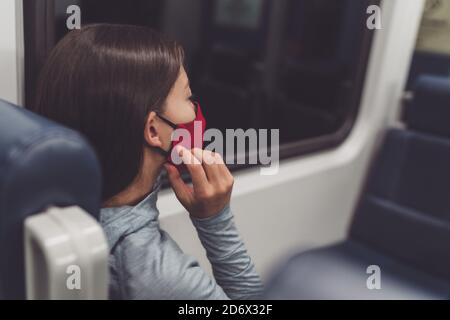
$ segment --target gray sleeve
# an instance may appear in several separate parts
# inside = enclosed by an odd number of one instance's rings
[[[207,252],[207,256],[212,266],[215,279],[231,300],[243,299],[257,299],[261,298],[263,286],[249,255],[234,223],[233,219],[233,215],[229,206],[226,206],[218,215],[205,219],[198,219],[191,217],[193,223],[197,230],[201,242]]]
[[[196,259],[184,253],[166,231],[161,230],[156,222],[149,224],[137,231],[127,235],[120,241],[114,250],[110,268],[114,269],[113,276],[110,280],[111,297],[119,299],[164,299],[168,300],[247,299],[256,299],[260,297],[262,286],[260,280],[240,238],[232,219],[232,214],[228,206],[214,217],[203,220],[192,219],[201,241],[207,252],[208,257],[212,265],[215,278],[210,277],[208,273],[201,267]]]
[[[111,295],[122,299],[181,300],[224,300],[229,299],[220,286],[201,267],[196,259],[183,253],[174,240],[164,231],[155,227],[148,227],[140,230],[136,233],[128,235],[117,247],[115,251],[115,267],[119,270],[116,280],[112,279],[110,286],[112,290]]]

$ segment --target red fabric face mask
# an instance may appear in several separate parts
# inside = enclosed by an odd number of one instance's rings
[[[168,162],[176,166],[180,171],[186,169],[184,164],[179,165],[175,164],[172,160],[172,151],[176,145],[180,144],[187,149],[198,148],[203,149],[204,137],[204,133],[206,129],[206,120],[201,110],[199,103],[194,102],[196,115],[195,119],[191,122],[186,123],[182,124],[174,124],[169,120],[159,115],[157,116],[160,118],[175,130],[179,129],[183,129],[188,130],[186,131],[179,131],[180,134],[176,134],[177,138],[173,139],[171,147],[169,151],[161,150],[167,158]],[[187,136],[187,132],[190,134]]]

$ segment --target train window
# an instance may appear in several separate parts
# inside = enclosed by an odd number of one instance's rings
[[[411,89],[417,77],[422,74],[430,74],[450,77],[450,0],[426,0],[425,7],[419,32],[416,47],[411,66],[407,89]]]
[[[343,141],[351,129],[357,113],[372,41],[373,31],[366,27],[368,7],[381,1],[359,0],[276,0],[134,0],[130,1],[118,0],[36,0],[24,2],[26,54],[26,91],[27,103],[31,103],[37,75],[47,54],[58,40],[68,31],[66,24],[68,5],[79,5],[82,24],[102,22],[145,25],[156,29],[181,43],[186,50],[186,62],[193,90],[203,108],[209,127],[222,130],[237,128],[247,129],[252,128],[279,129],[280,159],[334,147]]]

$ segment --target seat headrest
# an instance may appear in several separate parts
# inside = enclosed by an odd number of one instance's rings
[[[431,76],[420,76],[415,85],[413,102],[406,108],[406,120],[409,128],[418,131],[441,136],[450,137],[450,78]]]
[[[101,172],[99,163],[93,150],[80,134],[41,117],[27,110],[0,100],[0,251],[4,257],[0,259],[0,295],[4,298],[25,298],[23,251],[23,222],[28,216],[42,211],[51,206],[63,207],[77,205],[98,219],[101,196]]]

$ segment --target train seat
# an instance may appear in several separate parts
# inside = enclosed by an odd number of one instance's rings
[[[24,109],[0,100],[0,295],[0,299],[76,299],[107,298],[107,262],[108,250],[103,232],[96,220],[99,213],[101,192],[101,173],[99,164],[93,150],[78,133],[63,127]],[[71,278],[78,269],[79,279]]]
[[[417,79],[413,100],[406,110],[406,129],[390,129],[370,171],[366,187],[359,202],[352,222],[347,240],[331,246],[298,254],[279,268],[268,285],[267,297],[277,299],[446,299],[450,298],[450,157],[450,78],[423,76]]]

